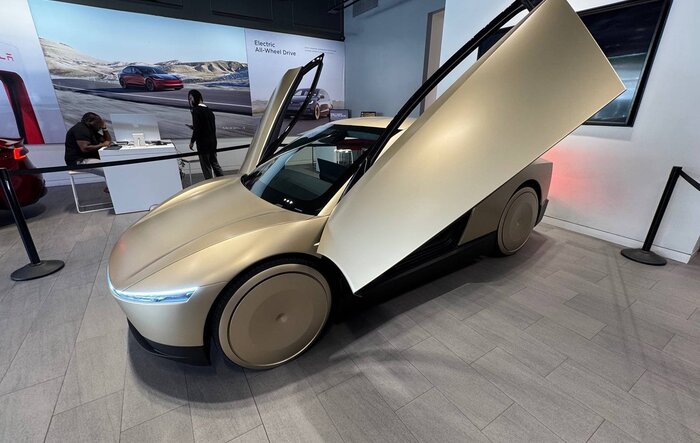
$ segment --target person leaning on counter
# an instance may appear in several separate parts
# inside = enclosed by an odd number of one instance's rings
[[[109,145],[113,142],[111,136],[103,119],[98,114],[91,112],[84,114],[81,120],[67,131],[65,142],[65,154],[64,158],[67,166],[73,166],[87,164],[98,164],[101,162],[98,150]],[[92,169],[85,169],[84,171],[104,177],[104,172],[102,168],[96,168]]]

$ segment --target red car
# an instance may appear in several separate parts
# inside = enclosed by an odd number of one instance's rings
[[[169,74],[161,69],[156,67],[142,66],[126,66],[118,75],[120,84],[122,88],[127,89],[132,86],[144,87],[149,91],[153,91],[167,89],[183,89],[183,83],[181,79],[175,75]]]
[[[45,182],[41,174],[33,175],[16,175],[11,177],[11,183],[15,191],[20,205],[25,206],[35,203],[47,193]],[[16,139],[0,138],[0,168],[6,168],[9,170],[30,169],[35,167],[27,157],[28,150],[22,145],[22,139]],[[0,190],[0,209],[9,209],[4,193]]]

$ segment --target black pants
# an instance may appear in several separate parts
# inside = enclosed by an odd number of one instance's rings
[[[198,151],[198,154],[203,174],[205,179],[209,179],[212,178],[212,170],[214,176],[219,177],[224,175],[221,167],[218,162],[217,157],[216,151],[206,151],[204,152]]]

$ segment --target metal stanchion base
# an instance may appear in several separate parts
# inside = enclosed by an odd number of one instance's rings
[[[663,266],[667,264],[667,260],[666,259],[651,251],[646,251],[642,249],[625,249],[621,251],[622,255],[630,260],[644,264],[655,266]]]
[[[64,262],[59,260],[48,260],[44,261],[41,261],[37,264],[29,264],[15,271],[11,275],[11,279],[14,281],[25,281],[45,277],[58,271],[64,267]]]

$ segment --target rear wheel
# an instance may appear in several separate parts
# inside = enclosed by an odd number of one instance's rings
[[[145,86],[148,91],[152,91],[151,92],[155,90],[155,85],[152,79],[147,79],[145,83]]]
[[[523,187],[514,193],[506,205],[500,219],[497,234],[497,252],[501,255],[512,255],[525,245],[536,223],[539,211],[539,198],[536,191],[530,187]]]
[[[263,369],[276,367],[303,353],[318,338],[328,319],[331,307],[331,291],[329,283],[311,260],[300,258],[278,259],[255,267],[241,275],[236,282],[226,289],[217,303],[213,317],[213,330],[215,341],[226,357],[231,361],[246,368]]]

